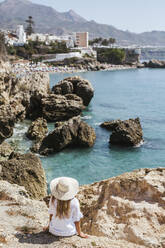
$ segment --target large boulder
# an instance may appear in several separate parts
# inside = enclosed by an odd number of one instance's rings
[[[65,78],[65,79],[61,81],[52,88],[52,91],[56,94],[66,95],[67,94],[75,94],[80,97],[81,97],[85,106],[88,106],[91,100],[94,95],[94,90],[90,82],[78,76],[74,76],[76,77],[71,77]]]
[[[27,137],[32,140],[41,140],[45,137],[48,132],[47,122],[46,120],[42,118],[38,118],[38,119],[32,122],[26,134]]]
[[[36,113],[40,112],[40,101],[36,101],[39,99],[40,100],[43,96],[47,96],[47,93],[48,95],[50,91],[49,84],[49,75],[46,73],[34,73],[19,77],[15,74],[11,72],[11,67],[7,68],[9,69],[4,69],[0,74],[0,105],[10,105],[16,121],[22,121],[27,115],[27,117],[32,119],[33,115],[35,120]]]
[[[67,120],[75,116],[79,116],[84,108],[82,101],[79,97],[75,97],[72,95],[68,95],[64,96],[60,95],[50,94],[50,95],[41,99],[42,113],[41,111],[43,118],[44,118],[48,121],[52,122],[56,121]]]
[[[14,148],[8,143],[4,141],[1,145],[0,143],[0,161],[8,160],[8,159],[13,151],[14,151]]]
[[[31,119],[35,119],[38,117],[36,113],[40,111],[40,102],[41,98],[46,96],[50,93],[49,78],[49,74],[45,73],[34,73],[27,75],[18,79],[16,84],[15,85],[12,90],[12,94],[16,94],[14,95],[18,97],[17,98],[21,99],[23,105],[26,109],[26,113],[27,117]]]
[[[11,108],[11,110],[13,114],[14,117],[15,115],[15,122],[22,121],[25,119],[26,115],[26,109],[23,105],[21,101],[21,100],[13,98],[11,98],[9,103]]]
[[[82,187],[78,195],[80,201],[80,205],[84,216],[82,220],[82,227],[84,232],[99,237],[107,237],[114,240],[120,240],[132,242],[132,246],[151,248],[157,247],[164,248],[165,240],[164,227],[165,229],[165,200],[164,196],[165,188],[165,168],[159,168],[157,169],[142,169],[116,177],[89,185],[83,186]]]
[[[92,147],[94,144],[96,137],[94,129],[80,119],[80,116],[76,117],[74,117],[68,121],[62,123],[57,127],[56,127],[54,131],[48,134],[43,140],[39,149],[39,153],[43,155],[47,155],[50,153],[58,152],[63,149],[69,146],[88,147]]]
[[[118,125],[121,121],[122,120],[113,120],[111,121],[107,121],[103,123],[100,125],[101,127],[106,129],[110,131],[113,131]]]
[[[115,128],[110,136],[110,144],[114,145],[127,146],[135,146],[139,144],[143,141],[143,133],[139,118],[135,118],[137,119],[131,119],[124,121],[119,122]]]
[[[88,124],[82,121],[81,121],[78,127],[78,131],[76,139],[75,144],[76,145],[80,147],[92,147],[94,144],[96,137],[96,135],[94,129],[88,125]]]
[[[1,169],[0,176],[0,180],[5,180],[13,184],[17,184],[21,186],[24,186],[27,191],[31,197],[37,199],[41,199],[45,197],[47,192],[47,188],[46,181],[45,173],[40,160],[38,157],[33,154],[29,153],[23,155],[15,153],[12,153],[10,156],[8,161],[1,161],[0,164]]]

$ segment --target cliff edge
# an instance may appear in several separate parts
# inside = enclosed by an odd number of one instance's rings
[[[61,238],[53,236],[48,233],[43,233],[42,228],[48,223],[48,215],[46,203],[43,201],[34,200],[30,199],[28,193],[23,187],[0,180],[0,225],[0,243],[4,247],[59,247],[63,248],[78,247],[76,248],[95,247],[128,248],[141,247],[154,248],[158,247],[165,248],[165,235],[164,231],[165,227],[165,168],[158,168],[156,169],[142,169],[102,181],[89,185],[82,186],[78,195],[80,202],[82,211],[84,215],[82,226],[83,231],[89,234],[89,239],[81,239],[76,236],[68,238]]]

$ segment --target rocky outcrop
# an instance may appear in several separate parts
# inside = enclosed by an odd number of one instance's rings
[[[18,241],[25,232],[27,236],[34,232],[41,231],[43,226],[47,225],[48,215],[46,204],[42,201],[30,199],[29,193],[24,187],[14,184],[10,184],[8,181],[0,180],[0,224],[1,222],[0,231],[0,247],[24,247],[25,244],[20,244],[23,243]]]
[[[31,119],[35,119],[39,116],[36,116],[38,111],[40,111],[40,107],[39,103],[41,98],[46,96],[50,93],[49,80],[49,74],[45,73],[33,73],[28,75],[27,75],[18,79],[16,84],[15,85],[12,90],[12,94],[14,94],[18,98],[22,100],[22,104],[25,108],[27,117]]]
[[[84,107],[82,102],[80,98],[79,97],[75,97],[72,95],[68,95],[64,96],[60,95],[50,94],[50,95],[41,99],[41,113],[43,117],[44,118],[48,121],[51,122],[56,121],[67,120],[73,117],[73,116],[77,116],[81,114],[82,110]]]
[[[69,94],[75,94],[80,97],[81,97],[85,106],[88,106],[94,94],[94,90],[90,82],[81,78],[82,77],[76,76],[74,77],[65,78],[65,79],[61,81],[52,88],[52,91],[56,94],[64,95]]]
[[[165,68],[165,61],[158,60],[152,59],[154,60],[150,60],[149,62],[144,62],[145,67],[152,68]]]
[[[118,125],[121,121],[122,120],[111,120],[113,121],[108,121],[103,123],[100,125],[101,127],[106,129],[110,131],[113,131]]]
[[[74,117],[68,121],[62,123],[57,127],[56,127],[54,131],[48,134],[43,140],[39,149],[39,153],[43,155],[47,155],[50,153],[58,152],[63,149],[69,146],[84,147],[92,147],[95,141],[96,137],[94,129],[80,119],[80,116],[76,117]]]
[[[110,144],[114,145],[127,146],[133,146],[137,145],[141,142],[143,141],[143,134],[142,129],[139,118],[135,118],[137,119],[131,119],[124,121],[118,122],[117,126],[114,128],[112,133],[110,136]]]
[[[30,139],[35,141],[34,143],[30,149],[32,152],[37,153],[41,144],[41,143],[43,139],[46,135],[48,132],[47,122],[46,120],[42,118],[39,118],[33,122],[32,123],[29,128],[26,134],[26,136]]]
[[[11,73],[10,69],[12,68],[8,67],[9,68],[0,73],[0,105],[5,105],[9,104],[13,113],[15,116],[15,120],[22,121],[25,117],[27,114],[27,117],[31,117],[31,115],[35,115],[38,110],[38,106],[33,99],[37,99],[47,95],[50,91],[49,86],[49,75],[46,73],[33,73],[19,78],[15,74]]]
[[[164,183],[165,179],[165,168],[159,168],[157,169],[141,169],[130,173],[126,173],[120,176],[92,184],[92,185],[83,186],[78,196],[84,217],[82,220],[83,222],[83,231],[99,237],[104,236],[111,238],[114,240],[120,240],[120,239],[131,242],[139,247],[142,246],[149,248],[159,247],[164,248],[165,240],[164,228],[165,226],[165,201],[164,197],[165,187]]]
[[[9,143],[5,142],[4,141],[1,145],[0,143],[0,161],[8,160],[8,159],[13,151],[14,151],[14,149]]]
[[[158,168],[156,169],[142,169],[88,185],[81,186],[80,191],[77,196],[80,201],[81,210],[84,216],[82,220],[82,230],[89,235],[89,239],[81,239],[77,236],[70,237],[65,239],[56,237],[42,231],[43,227],[47,225],[49,216],[46,204],[42,201],[30,200],[29,194],[25,188],[2,180],[0,180],[0,218],[1,222],[0,233],[0,244],[4,243],[11,247],[23,247],[27,245],[39,247],[54,247],[61,248],[65,247],[69,248],[74,247],[83,248],[87,247],[114,248],[120,247],[121,248],[164,248],[164,244],[165,236],[164,232],[165,224],[165,201],[164,197],[165,187],[164,183],[165,179],[165,168]]]
[[[4,161],[0,162],[1,171],[0,174],[0,180],[5,180],[13,184],[17,184],[25,187],[31,197],[37,199],[41,199],[45,197],[47,188],[46,185],[46,179],[44,170],[43,170],[41,162],[39,158],[31,153],[22,155],[16,153],[12,153],[10,156],[8,161]]]
[[[42,118],[38,118],[38,119],[31,123],[31,124],[26,134],[27,137],[32,140],[38,140],[38,141],[43,139],[46,135],[48,132],[47,122],[46,120]]]
[[[82,248],[93,248],[91,247],[110,248],[108,247],[115,248],[119,247],[122,248],[144,248],[144,246],[134,244],[130,242],[123,240],[119,240],[111,239],[107,237],[103,237],[90,236],[86,239],[82,239],[75,235],[71,237],[61,238],[51,235],[47,232],[43,232],[43,227],[47,226],[49,217],[47,207],[45,202],[30,199],[28,193],[24,187],[19,186],[15,184],[11,184],[6,181],[0,180],[0,224],[1,222],[0,230],[0,246],[13,248],[17,247],[21,248],[26,247],[34,247],[39,248],[43,247],[54,248],[75,248],[73,247]]]

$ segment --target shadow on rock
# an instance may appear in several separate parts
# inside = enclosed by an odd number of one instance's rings
[[[57,237],[53,235],[48,232],[40,232],[38,233],[24,234],[18,233],[14,236],[19,240],[17,241],[21,243],[34,244],[52,244],[54,242],[60,241],[61,238]]]

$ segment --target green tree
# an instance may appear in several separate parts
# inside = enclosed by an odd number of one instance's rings
[[[34,28],[33,30],[34,24],[34,22],[32,16],[29,16],[27,20],[25,21],[27,24],[26,31],[27,35],[32,35],[30,34],[34,33]]]
[[[106,46],[110,45],[109,44],[109,40],[105,39],[103,39],[101,43],[101,45]]]
[[[125,59],[126,54],[124,49],[114,48],[100,48],[98,49],[97,50],[97,60],[102,63],[119,64],[123,64],[123,63]]]
[[[109,43],[112,44],[116,43],[116,39],[112,38],[109,38]]]

